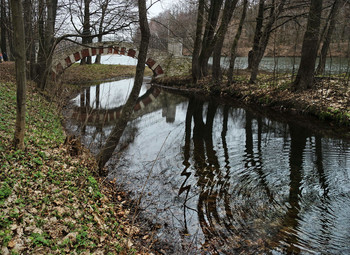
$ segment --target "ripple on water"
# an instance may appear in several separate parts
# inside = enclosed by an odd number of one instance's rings
[[[286,123],[273,120],[246,111],[242,108],[223,107],[196,102],[192,97],[190,102],[174,99],[175,95],[161,94],[157,99],[155,110],[131,121],[129,128],[134,132],[126,132],[124,139],[131,142],[122,153],[118,153],[112,161],[117,167],[112,175],[124,183],[138,195],[144,190],[142,205],[148,218],[157,223],[161,222],[164,226],[158,237],[164,236],[173,243],[185,249],[205,247],[210,254],[214,250],[224,254],[286,254],[290,253],[313,254],[322,254],[326,251],[330,254],[350,253],[350,144],[341,140],[321,137],[302,127],[296,126],[291,122]],[[95,127],[87,127],[85,131],[87,136],[93,136],[99,130]],[[110,131],[111,127],[107,127],[95,137],[105,137]],[[186,116],[191,114],[192,118],[186,122]],[[125,85],[125,91],[130,87]],[[110,105],[115,101],[105,103]]]

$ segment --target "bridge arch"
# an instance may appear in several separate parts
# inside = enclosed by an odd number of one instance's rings
[[[89,107],[84,106],[84,107],[75,106],[72,111],[71,118],[72,119],[81,123],[92,126],[101,125],[105,125],[114,124],[116,119],[120,118],[122,111],[123,106],[119,106],[115,108],[111,109],[105,109],[101,108],[93,109]],[[156,101],[157,97],[161,94],[161,89],[153,86],[146,91],[143,95],[138,98],[133,110],[134,114],[145,108],[152,103]]]
[[[54,79],[55,78],[60,75],[69,67],[74,63],[86,57],[99,55],[105,55],[114,54],[126,56],[137,59],[138,55],[138,51],[133,48],[134,47],[127,46],[111,45],[107,46],[99,44],[99,46],[80,47],[78,50],[68,53],[63,52],[53,63],[52,74]],[[159,62],[158,62],[151,57],[148,57],[145,64],[152,70],[154,77],[159,77],[164,75],[164,71]]]

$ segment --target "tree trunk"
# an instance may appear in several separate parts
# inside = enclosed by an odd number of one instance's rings
[[[226,0],[225,3],[223,15],[222,19],[221,24],[216,35],[216,37],[215,42],[216,40],[215,47],[213,53],[213,68],[212,73],[213,81],[217,83],[221,81],[221,74],[222,76],[220,63],[221,61],[221,55],[222,49],[224,42],[225,36],[234,11],[236,7],[238,0]]]
[[[252,69],[253,60],[259,45],[260,40],[262,32],[264,15],[265,1],[266,0],[259,0],[259,4],[258,13],[256,20],[256,25],[253,42],[253,47],[251,51],[249,52],[248,57],[248,68],[246,69]]]
[[[271,9],[270,10],[270,15],[263,31],[260,37],[260,39],[259,44],[255,47],[257,47],[254,51],[252,55],[251,65],[251,70],[250,83],[254,83],[256,80],[259,68],[259,65],[264,55],[272,30],[272,27],[275,22],[280,14],[283,10],[286,0],[281,0],[278,4],[277,9],[275,5],[276,5],[275,0],[273,0]]]
[[[59,0],[46,0],[47,10],[47,16],[45,36],[45,57],[46,55],[45,64],[45,70],[44,68],[45,73],[44,75],[41,89],[44,90],[46,87],[47,82],[50,75],[52,62],[53,54],[55,46],[55,36],[54,38],[55,30],[55,23],[57,11],[57,1]]]
[[[39,44],[38,61],[36,69],[37,74],[36,79],[38,86],[43,91],[46,87],[51,69],[53,51],[55,46],[54,35],[55,22],[56,18],[57,10],[57,0],[46,0],[44,3],[44,0],[40,0],[39,3],[39,37]]]
[[[14,49],[15,65],[16,73],[17,95],[17,108],[15,129],[14,140],[14,148],[23,150],[24,148],[25,119],[26,107],[26,59],[25,36],[24,27],[23,12],[23,8],[21,0],[11,0],[12,21],[13,25],[14,35]]]
[[[28,61],[30,58],[30,51],[31,47],[30,46],[32,42],[33,37],[32,32],[32,23],[33,25],[32,18],[32,4],[31,0],[25,0],[23,1],[24,13],[24,18],[25,34],[25,38],[26,48],[27,46],[26,57]]]
[[[311,4],[308,18],[307,27],[304,37],[302,48],[301,59],[300,64],[296,78],[293,85],[293,89],[298,90],[303,90],[314,87],[314,77],[315,67],[317,55],[319,35],[321,17],[322,9],[322,0],[311,0]]]
[[[29,73],[29,78],[33,80],[35,80],[36,73],[35,72],[36,63],[35,62],[35,41],[33,27],[33,19],[34,21],[32,8],[33,8],[32,4],[32,0],[24,0],[23,2],[24,12],[24,16],[26,40],[26,57],[28,62],[29,60],[29,69],[28,67]]]
[[[101,174],[104,166],[109,159],[112,155],[124,131],[133,111],[136,102],[142,85],[147,54],[150,36],[150,32],[147,19],[147,15],[146,0],[138,0],[139,10],[139,18],[141,34],[141,40],[137,65],[136,70],[134,85],[130,95],[126,103],[123,108],[122,113],[105,144],[96,157],[98,164],[100,172]]]
[[[192,59],[192,79],[193,83],[197,83],[198,79],[200,79],[201,78],[199,62],[199,58],[202,42],[203,23],[204,19],[204,14],[205,0],[199,0],[198,10],[197,19],[196,34]]]
[[[98,42],[102,42],[103,25],[104,20],[106,11],[108,6],[108,2],[107,2],[103,4],[102,3],[101,9],[102,7],[101,14],[101,18],[99,26],[99,31]],[[101,64],[101,54],[97,54],[96,56],[95,63],[96,64]]]
[[[232,84],[233,80],[233,75],[234,65],[236,57],[236,53],[239,39],[241,35],[247,11],[248,4],[248,0],[244,0],[242,14],[236,34],[233,42],[231,47],[230,58],[230,62],[228,72],[228,86]]]
[[[8,8],[5,9],[9,12],[7,12],[7,30],[6,28],[8,43],[9,49],[7,53],[8,59],[9,61],[13,61],[14,59],[13,54],[14,50],[13,39],[13,24],[12,20],[13,18],[11,14],[11,1],[8,1]]]
[[[37,60],[36,66],[35,70],[36,74],[34,78],[37,84],[38,88],[42,88],[42,82],[44,74],[45,73],[41,71],[46,69],[45,68],[45,53],[44,46],[45,48],[44,29],[44,21],[45,11],[44,0],[39,0],[38,3],[38,32],[38,38],[39,46]]]
[[[97,64],[101,64],[101,54],[97,54],[95,60],[95,62],[93,63]],[[100,35],[98,37],[98,42],[102,42],[102,35]],[[101,34],[102,31],[100,31],[100,34]]]
[[[89,36],[91,35],[90,26],[90,4],[91,0],[84,0],[84,15],[83,32],[82,43],[85,44],[91,43],[92,41],[92,40]],[[87,64],[91,64],[92,62],[91,57],[87,57],[82,59],[81,60],[81,65]]]
[[[340,6],[341,0],[335,0],[328,18],[329,22],[326,22],[330,25],[326,24],[325,26],[329,25],[326,34],[324,38],[322,47],[319,59],[319,62],[315,73],[319,75],[324,73],[326,63],[326,59],[329,48],[331,41],[332,35],[335,28],[336,23],[336,19]]]
[[[223,0],[211,0],[210,8],[209,11],[208,20],[206,24],[205,30],[202,43],[202,47],[201,52],[199,58],[199,65],[201,69],[201,76],[207,76],[208,74],[208,61],[213,52],[215,44],[214,38],[215,30],[216,29]]]
[[[2,53],[7,52],[6,37],[6,33],[7,29],[6,28],[6,24],[8,24],[6,16],[6,7],[5,0],[1,0],[1,4],[0,11],[1,17],[0,22],[1,22],[0,26],[1,34],[1,39],[0,48]]]

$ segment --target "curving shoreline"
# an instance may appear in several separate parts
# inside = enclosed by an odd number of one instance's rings
[[[309,90],[298,92],[292,92],[290,89],[290,77],[279,77],[277,81],[272,81],[273,75],[268,73],[264,73],[260,75],[259,80],[256,84],[249,84],[246,71],[241,71],[239,75],[235,76],[236,82],[230,86],[212,84],[210,77],[203,79],[196,85],[192,84],[190,76],[165,77],[154,80],[155,84],[164,88],[187,94],[193,94],[207,96],[215,96],[227,100],[237,100],[245,104],[266,108],[281,112],[286,112],[295,115],[301,115],[310,116],[329,123],[333,126],[338,126],[350,130],[350,90],[348,85],[349,81],[345,82],[336,77],[332,78],[319,79],[316,90]]]

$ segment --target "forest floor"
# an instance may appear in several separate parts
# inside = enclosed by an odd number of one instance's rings
[[[59,108],[55,102],[47,100],[35,90],[32,83],[28,81],[25,144],[25,151],[14,150],[12,144],[16,115],[16,91],[14,63],[6,62],[0,64],[0,244],[0,254],[4,255],[11,254],[153,254],[150,248],[155,241],[150,226],[134,222],[134,205],[130,200],[125,192],[114,190],[116,180],[111,180],[98,176],[96,163],[89,151],[82,146],[79,141],[66,135],[62,125],[62,117],[59,112]],[[130,75],[121,72],[120,75]]]
[[[213,85],[210,76],[199,81],[198,84],[192,84],[190,75],[181,76],[165,76],[154,81],[164,88],[191,95],[217,96],[225,100],[237,100],[243,102],[244,104],[271,110],[275,110],[289,113],[300,116],[309,116],[323,121],[335,128],[350,129],[350,76],[338,75],[330,77],[317,78],[315,89],[311,89],[296,92],[291,90],[292,79],[291,75],[285,74],[275,74],[264,72],[260,72],[256,84],[249,84],[250,73],[246,70],[239,70],[234,77],[234,83],[228,87],[226,79],[219,85]],[[347,135],[350,136],[350,131]]]

